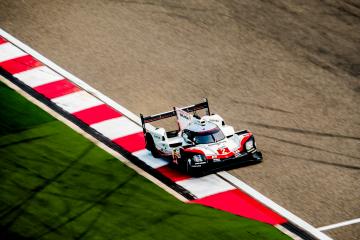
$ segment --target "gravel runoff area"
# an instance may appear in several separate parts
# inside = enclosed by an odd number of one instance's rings
[[[335,1],[331,0],[297,1],[224,0],[220,1],[147,1],[127,0],[55,1],[35,0],[19,1],[3,0],[0,4],[0,26],[38,51],[134,112],[148,114],[195,102],[204,97],[208,97],[213,111],[222,115],[226,121],[237,129],[247,128],[253,131],[265,158],[262,164],[230,171],[273,200],[315,226],[322,226],[360,217],[360,96],[360,6],[357,0]],[[360,224],[326,232],[336,239],[360,239]]]

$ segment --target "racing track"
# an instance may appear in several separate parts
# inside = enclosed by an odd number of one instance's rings
[[[272,207],[273,203],[256,192],[252,194],[253,190],[247,186],[241,187],[237,184],[245,185],[232,176],[225,173],[213,174],[197,178],[192,177],[172,169],[165,160],[153,158],[149,152],[144,149],[144,142],[139,118],[127,110],[71,74],[57,66],[4,31],[0,30],[0,73],[7,78],[1,80],[18,91],[23,91],[42,102],[114,150],[120,153],[132,162],[170,187],[189,201],[223,210],[235,214],[267,223],[276,227],[287,234],[291,234],[288,230],[306,239],[311,240],[315,236],[320,239],[328,239],[327,237],[300,219],[278,206]],[[263,203],[282,215],[280,216],[244,193],[254,196]],[[172,193],[184,202],[184,198],[173,193]],[[70,123],[67,124],[73,128],[77,128]],[[306,231],[300,230],[299,226]],[[133,168],[132,164],[127,164]]]
[[[184,4],[167,1],[110,1],[62,2],[40,1],[2,1],[0,23],[2,27],[41,52],[129,109],[147,114],[167,110],[170,106],[183,105],[197,101],[204,96],[209,98],[212,110],[217,112],[238,129],[249,128],[253,131],[265,156],[264,164],[234,170],[231,172],[278,203],[316,226],[321,226],[359,217],[360,181],[359,166],[359,44],[359,8],[355,1],[317,1],[298,3],[279,1],[275,4],[265,1],[241,1],[201,2],[189,1]],[[338,239],[358,239],[360,232],[359,225],[351,225],[328,233]]]

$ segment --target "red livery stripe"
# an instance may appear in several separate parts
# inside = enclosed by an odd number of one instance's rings
[[[162,167],[155,169],[163,175],[170,179],[174,182],[175,182],[191,178],[192,177],[178,170],[172,168],[167,165]]]
[[[185,147],[184,152],[193,153],[197,153],[205,156],[204,152],[202,150],[194,148],[186,148]]]
[[[123,137],[113,140],[113,142],[117,144],[129,152],[135,152],[141,150],[145,148],[145,141],[144,137],[143,132],[141,132],[133,134]]]
[[[8,72],[12,74],[16,74],[39,66],[42,66],[43,64],[31,56],[29,55],[25,55],[27,56],[24,56],[13,59],[0,63],[0,66]]]
[[[46,97],[50,99],[66,95],[80,90],[78,87],[71,82],[65,79],[45,84],[34,88],[36,91],[40,93]]]
[[[108,106],[108,105],[103,104],[93,107],[74,113],[72,114],[75,116],[79,119],[83,121],[85,123],[89,125],[104,121],[110,119],[120,117],[123,115],[121,113]]]
[[[234,154],[234,152],[230,152],[226,154],[222,154],[222,155],[220,154],[216,155],[216,158],[221,159],[232,157]],[[213,156],[206,156],[206,159],[213,159]]]
[[[215,208],[248,218],[274,225],[284,223],[288,221],[276,213],[266,207],[257,201],[241,191],[237,189],[216,194],[206,197],[199,199],[193,200],[192,202]]]
[[[250,132],[245,136],[244,137],[242,140],[241,139],[239,151],[242,151],[244,148],[244,146],[246,142],[252,135],[252,133]]]

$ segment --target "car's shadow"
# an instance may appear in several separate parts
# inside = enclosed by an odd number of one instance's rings
[[[261,163],[261,161],[246,161],[248,162],[236,163],[230,165],[226,164],[222,166],[220,165],[215,168],[212,168],[207,170],[203,172],[198,173],[192,176],[196,177],[200,177],[205,176],[211,174],[216,174],[217,172],[224,171],[228,171],[239,168],[251,166],[251,165],[255,165]]]
[[[196,172],[189,174],[188,172],[187,174],[185,169],[181,169],[176,165],[172,163],[169,164],[169,168],[170,167],[176,171],[178,171],[182,173],[191,175],[191,177],[193,177],[197,178],[207,176],[205,175],[216,174],[217,172],[224,171],[228,171],[239,168],[247,167],[261,163],[263,161],[251,160],[250,161],[233,163],[232,164],[224,163],[223,164],[219,163],[217,166],[204,170],[197,172]]]

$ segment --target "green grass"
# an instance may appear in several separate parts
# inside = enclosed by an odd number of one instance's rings
[[[198,205],[182,203],[157,186],[141,176],[104,151],[12,90],[0,82],[0,228],[1,226],[0,239],[187,239],[290,239],[272,226]]]

